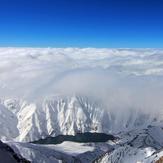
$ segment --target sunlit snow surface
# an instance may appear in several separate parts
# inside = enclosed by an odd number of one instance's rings
[[[78,132],[101,132],[109,134],[113,134],[119,137],[117,144],[111,143],[115,150],[110,153],[110,147],[108,152],[104,151],[96,155],[97,151],[91,161],[98,158],[102,162],[127,162],[157,160],[161,155],[163,143],[163,136],[162,132],[163,120],[163,49],[102,49],[86,48],[84,49],[76,48],[0,48],[0,136],[1,140],[9,141],[9,144],[19,153],[29,160],[34,161],[40,156],[35,148],[41,148],[36,145],[30,145],[27,143],[22,144],[19,142],[27,142],[36,140],[50,136],[55,136],[63,134],[73,135]],[[63,153],[72,160],[72,152],[65,153],[71,149],[66,146],[72,146],[76,153],[80,147],[83,154],[85,151],[99,150],[99,147],[86,146],[82,147],[77,143],[68,144],[66,142],[53,148],[51,147],[42,146],[41,152],[48,150],[59,152],[59,157],[53,158],[56,162],[57,158],[61,159]],[[45,154],[39,162],[46,162],[51,161],[49,157]],[[13,141],[19,141],[15,144]],[[134,142],[134,146],[130,144]]]

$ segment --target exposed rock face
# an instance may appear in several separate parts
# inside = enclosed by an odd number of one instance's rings
[[[0,162],[9,163],[29,163],[31,162],[21,157],[20,155],[16,154],[12,148],[6,144],[0,141]]]
[[[163,163],[163,156],[159,158],[160,159],[155,162],[156,163]]]

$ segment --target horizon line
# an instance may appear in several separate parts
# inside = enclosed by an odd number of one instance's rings
[[[0,48],[21,48],[19,49],[23,48],[27,48],[40,49],[47,49],[49,48],[54,49],[52,48],[57,49],[66,49],[70,48],[75,49],[163,49],[163,47],[90,47],[92,46],[88,47],[90,46],[85,47],[73,46],[69,46],[61,47],[55,46],[57,47],[53,46],[0,46]]]

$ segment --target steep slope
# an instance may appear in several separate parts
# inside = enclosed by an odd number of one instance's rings
[[[12,148],[6,144],[0,141],[0,162],[11,163],[29,163],[31,162],[21,157],[20,155],[16,154]]]
[[[0,138],[3,139],[7,138],[8,139],[15,138],[18,134],[19,136],[19,131],[16,126],[17,126],[18,120],[15,114],[13,113],[4,106],[5,105],[0,104],[0,129],[1,127],[0,134]]]
[[[104,133],[111,134],[117,134],[121,132],[127,132],[133,130],[139,129],[143,129],[150,125],[155,125],[161,124],[162,115],[157,115],[146,114],[138,110],[134,110],[130,111],[127,110],[122,113],[111,111],[106,108],[98,101],[90,97],[74,96],[54,96],[52,99],[46,100],[41,104],[29,103],[25,101],[24,102],[16,100],[4,100],[1,105],[1,112],[3,112],[1,120],[2,129],[0,133],[1,138],[11,139],[15,139],[18,141],[25,141],[27,142],[37,140],[48,136],[67,135],[74,135],[75,133],[94,132]]]

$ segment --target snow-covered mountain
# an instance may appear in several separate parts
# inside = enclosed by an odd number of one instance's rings
[[[163,131],[162,127],[158,126],[149,126],[145,129],[139,129],[131,131],[118,134],[119,138],[114,141],[109,141],[105,143],[84,143],[66,142],[56,145],[51,144],[43,145],[27,143],[17,142],[6,142],[17,153],[21,155],[32,162],[36,162],[40,163],[45,162],[49,163],[54,162],[58,163],[61,162],[65,162],[69,163],[76,162],[76,163],[80,162],[85,163],[85,162],[92,163],[90,162],[111,163],[136,163],[138,162],[147,163],[151,162],[152,163],[162,158],[163,152],[162,147],[163,149]]]
[[[31,48],[0,48],[0,139],[11,147],[17,154],[21,155],[29,161],[38,163],[47,162],[51,163],[54,162],[113,162],[117,163],[150,162],[160,159],[163,154],[163,133],[162,129],[163,125],[163,90],[163,49],[103,49],[85,48],[87,49],[73,48],[58,49],[52,48],[39,49]],[[28,143],[38,140],[61,135],[74,135],[77,133],[84,133],[87,132],[94,132],[111,134],[117,138],[113,141],[109,141],[105,143],[83,143],[65,142],[55,145],[43,145]]]
[[[14,100],[5,100],[1,105],[1,131],[0,135],[1,139],[6,139],[12,140],[29,142],[37,140],[48,136],[69,135],[74,135],[77,133],[91,132],[95,132],[111,134],[117,134],[123,131],[128,131],[139,128],[145,128],[149,126],[162,123],[162,115],[155,114],[146,114],[141,111],[135,110],[129,111],[127,110],[122,113],[107,110],[98,100],[98,102],[87,97],[75,96],[69,97],[57,96],[52,99],[44,101],[41,105],[34,103],[30,103]]]

